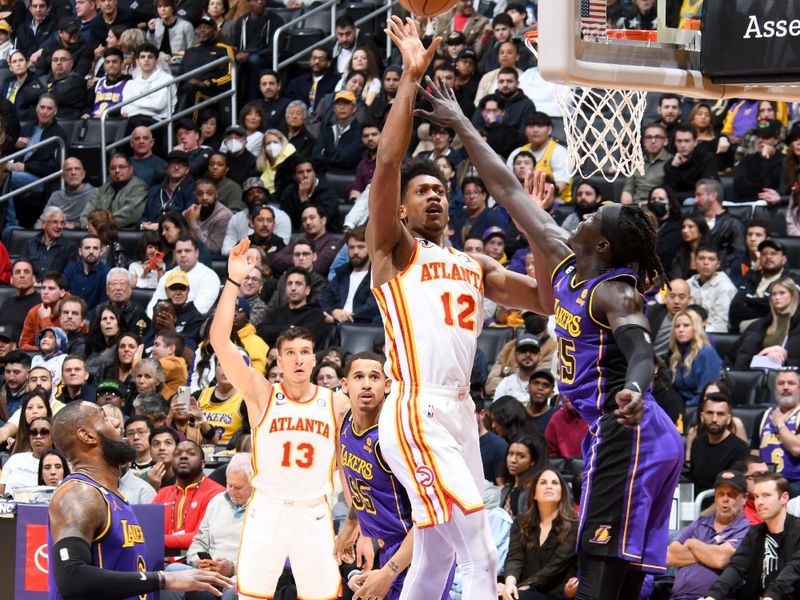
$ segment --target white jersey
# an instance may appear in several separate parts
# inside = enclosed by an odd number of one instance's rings
[[[289,397],[279,384],[273,384],[273,390],[260,421],[253,429],[253,460],[254,472],[252,483],[254,489],[275,498],[298,501],[310,501],[327,495],[333,492],[333,473],[335,466],[336,423],[334,413],[334,398],[333,391],[317,386],[314,395],[307,402],[299,402]]]
[[[469,384],[477,343],[483,322],[483,270],[479,263],[467,254],[451,248],[443,248],[429,241],[417,239],[409,265],[399,274],[373,291],[382,314],[386,336],[386,375],[392,379],[413,385],[464,386]]]

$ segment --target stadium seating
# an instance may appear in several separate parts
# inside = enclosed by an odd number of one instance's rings
[[[384,331],[382,326],[360,325],[344,323],[339,327],[339,344],[346,352],[353,353],[368,351],[372,352],[376,351],[381,351],[384,343]]]
[[[495,361],[497,355],[505,344],[514,337],[514,328],[508,327],[488,327],[483,329],[478,338],[478,347],[484,354],[489,364],[492,365]]]
[[[723,333],[714,333],[712,334],[715,349],[724,362],[732,362],[735,357],[733,354],[737,342],[740,336],[734,333],[727,334]]]
[[[726,373],[725,379],[731,392],[731,398],[733,406],[754,405],[762,401],[764,396],[765,372],[756,370],[733,370]]]

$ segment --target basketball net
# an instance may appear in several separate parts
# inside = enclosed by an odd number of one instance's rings
[[[644,174],[644,158],[641,136],[641,124],[646,108],[647,92],[630,90],[581,87],[554,86],[556,98],[562,113],[566,137],[571,176],[578,174],[585,179],[598,175],[611,182],[620,176],[629,177],[635,173]],[[526,32],[525,44],[538,59],[538,30]]]

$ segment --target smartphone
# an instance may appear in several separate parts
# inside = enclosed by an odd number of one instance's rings
[[[191,398],[190,390],[188,386],[180,386],[177,392],[179,404],[188,412],[190,408],[190,404]]]
[[[200,560],[213,560],[211,555],[209,553],[205,552],[198,552],[197,555]]]
[[[165,256],[163,252],[157,251],[150,260],[147,265],[147,270],[156,270],[158,262],[163,261]]]

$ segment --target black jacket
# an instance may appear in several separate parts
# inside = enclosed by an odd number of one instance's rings
[[[735,197],[744,201],[754,201],[758,199],[758,194],[765,188],[780,190],[785,167],[785,160],[783,154],[777,153],[766,160],[760,153],[753,153],[742,158],[734,168],[734,187]]]
[[[37,176],[42,177],[57,171],[60,168],[59,157],[60,152],[58,144],[50,144],[34,150],[32,154],[28,159],[24,161],[25,167],[25,171]],[[68,142],[66,133],[58,124],[55,119],[51,124],[46,127],[42,132],[41,141],[54,137],[60,137],[67,146]],[[21,129],[20,136],[30,138],[33,134],[34,130],[38,123],[34,122],[29,122]]]
[[[752,358],[763,349],[763,337],[772,320],[771,313],[769,316],[756,320],[742,334],[734,347],[736,352],[733,368],[737,370],[745,370],[749,369]],[[800,367],[800,310],[791,317],[785,348],[788,355],[784,366]]]
[[[54,16],[49,14],[40,24],[35,33],[31,30],[32,17],[29,15],[25,20],[21,27],[16,31],[17,41],[16,48],[24,53],[28,59],[37,50],[44,47],[53,37],[57,36],[57,22]]]
[[[234,25],[232,45],[239,51],[244,51],[258,54],[263,57],[267,57],[272,51],[272,43],[275,30],[283,24],[283,19],[267,9],[262,16],[256,17],[249,13],[237,19]],[[243,29],[245,36],[245,47],[240,47]]]
[[[765,590],[761,590],[761,578],[764,549],[764,542],[767,532],[767,526],[763,523],[751,526],[739,547],[731,558],[730,563],[711,587],[707,595],[717,600],[735,596],[741,600],[768,597],[774,600],[787,600],[800,597],[800,529],[800,520],[787,513],[784,525],[784,537],[778,549],[778,560],[779,574]]]
[[[82,77],[87,75],[91,70],[94,58],[93,50],[83,39],[79,37],[76,43],[66,46],[58,35],[53,40],[49,42],[44,46],[42,54],[37,64],[37,73],[48,75],[51,73],[51,59],[54,52],[60,49],[65,49],[69,51],[73,59],[73,71]]]
[[[737,267],[742,251],[745,247],[745,228],[743,223],[737,218],[732,216],[729,212],[725,211],[716,216],[715,225],[711,233],[712,238],[719,251],[719,256],[721,263],[721,270],[729,271]]]
[[[280,208],[290,216],[293,230],[298,232],[301,228],[301,214],[303,209],[310,204],[321,206],[326,210],[328,217],[328,230],[339,231],[338,199],[335,194],[324,182],[319,181],[307,203],[301,203],[297,184],[286,187],[281,195],[280,202]]]
[[[20,253],[22,257],[30,260],[34,268],[34,273],[38,281],[46,273],[50,271],[63,271],[67,264],[77,257],[77,247],[71,240],[67,240],[62,236],[57,239],[48,248],[43,242],[43,232],[25,242]]]
[[[56,97],[58,109],[58,116],[63,119],[76,119],[80,118],[85,109],[87,91],[86,82],[79,74],[72,72],[63,79],[57,80],[51,75],[41,77],[41,81],[45,89],[51,93]]]
[[[717,165],[715,156],[702,150],[695,149],[687,161],[675,168],[670,161],[665,164],[663,184],[671,188],[681,200],[694,194],[697,181],[704,178],[717,178]]]
[[[292,309],[287,305],[280,307],[276,310],[267,314],[264,321],[257,328],[258,335],[270,346],[274,345],[279,334],[291,326],[301,326],[311,331],[317,343],[324,339],[328,328],[324,321],[324,315],[318,303],[308,303],[298,309]]]
[[[313,81],[313,77],[310,72],[298,76],[292,79],[289,83],[286,89],[286,97],[290,100],[301,100],[309,106],[309,96]],[[313,112],[322,98],[327,94],[334,91],[338,82],[339,78],[335,71],[331,69],[326,72],[317,84],[317,88],[315,93],[313,106],[309,109]]]
[[[18,90],[13,104],[19,120],[29,120],[35,118],[35,107],[38,101],[39,96],[45,92],[46,88],[40,81],[38,77],[33,71],[29,71],[22,85]],[[14,83],[17,77],[11,76],[4,80],[1,88],[3,97],[8,98],[9,89]]]
[[[321,303],[322,310],[327,313],[331,313],[335,309],[342,309],[347,299],[352,271],[352,267],[349,262],[335,269],[335,277],[328,284],[323,295]],[[371,274],[368,270],[367,276],[361,282],[356,290],[353,300],[353,317],[355,323],[381,324],[381,316],[375,298],[372,293],[370,284]]]
[[[129,28],[135,28],[137,25],[137,16],[130,11],[122,7],[118,7],[115,20],[111,23],[107,24],[103,17],[102,13],[98,12],[94,19],[90,22],[89,28],[90,36],[90,48],[95,48],[99,45],[105,45],[109,29],[115,25],[125,25]]]
[[[666,271],[669,269],[673,259],[678,253],[682,242],[681,231],[681,217],[667,219],[659,223],[657,249],[657,253]]]
[[[88,355],[88,344],[86,336],[81,331],[76,331],[67,333],[68,342],[67,355],[77,356],[85,360]]]
[[[278,97],[276,100],[269,102],[264,99],[260,100],[262,109],[264,111],[265,119],[262,125],[262,130],[273,129],[279,129],[285,122],[285,118],[286,108],[291,101],[284,97]]]

